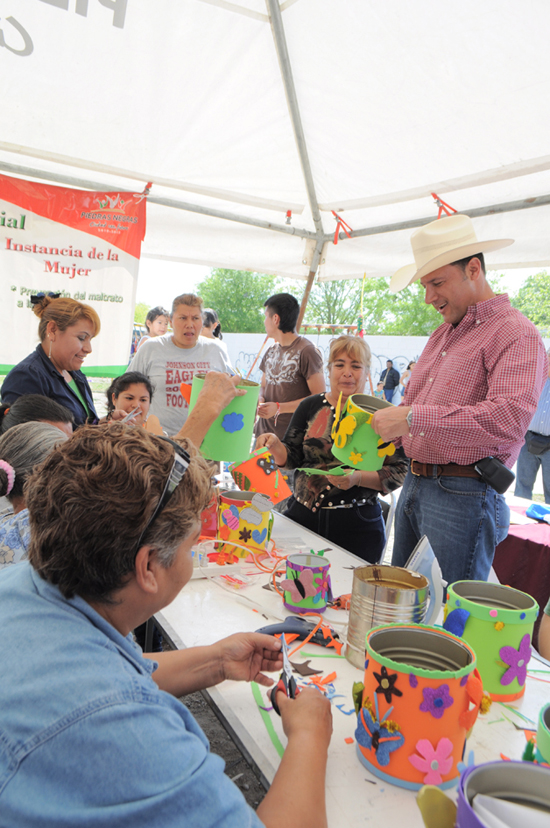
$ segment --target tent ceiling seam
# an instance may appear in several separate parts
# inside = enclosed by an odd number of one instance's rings
[[[227,2],[227,0],[200,0],[198,1],[208,5],[215,6],[231,12],[239,14],[267,23],[269,19],[267,15],[262,13],[239,6],[235,3]]]
[[[442,181],[429,185],[383,194],[379,196],[367,197],[344,201],[335,201],[318,205],[322,211],[340,211],[369,208],[400,203],[429,197],[433,191],[442,194],[464,189],[481,186],[525,176],[550,169],[550,155],[540,157],[503,166],[468,175]]]
[[[290,209],[295,214],[302,214],[305,205],[298,203],[277,201],[220,189],[186,183],[158,177],[152,174],[141,173],[109,166],[45,151],[39,151],[32,148],[0,141],[0,150],[37,159],[54,162],[64,166],[70,166],[89,171],[103,173],[141,182],[152,182],[158,186],[162,186],[241,204],[284,213]],[[113,190],[112,185],[108,187]]]
[[[275,45],[296,142],[312,215],[319,239],[324,239],[324,230],[319,208],[300,112],[286,40],[280,8],[277,0],[266,0]]]

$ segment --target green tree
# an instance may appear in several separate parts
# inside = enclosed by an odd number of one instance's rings
[[[277,277],[239,270],[217,268],[212,270],[211,274],[197,286],[197,292],[203,300],[205,307],[210,307],[217,311],[223,332],[252,333],[264,331],[264,303],[268,297],[280,290],[280,283]]]
[[[134,312],[134,319],[135,323],[144,325],[146,316],[151,307],[151,306],[145,303],[141,302],[136,304]]]
[[[424,291],[419,283],[415,283],[405,290],[395,294],[390,293],[388,280],[381,278],[367,278],[364,283],[363,304],[363,327],[366,334],[407,335],[428,335],[442,322],[439,314],[424,302]],[[360,315],[362,280],[342,280],[317,284],[312,290],[305,316],[306,321],[327,324],[357,324]]]
[[[316,322],[320,324],[356,324],[360,305],[361,283],[356,280],[340,280],[313,284],[305,314],[305,321],[310,322]],[[300,302],[302,298],[297,296]]]
[[[542,336],[550,337],[550,274],[545,270],[527,278],[523,285],[516,294],[511,297],[511,304],[535,324]]]

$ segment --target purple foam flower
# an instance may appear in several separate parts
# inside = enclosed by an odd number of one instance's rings
[[[503,662],[509,666],[501,678],[500,683],[505,686],[509,685],[516,678],[520,687],[525,684],[527,672],[527,667],[531,654],[530,634],[526,633],[521,640],[520,645],[518,650],[510,646],[504,646],[499,651],[499,655]]]
[[[423,688],[423,701],[420,706],[420,710],[424,712],[428,712],[435,718],[440,719],[443,715],[444,711],[454,703],[454,699],[450,696],[448,684],[443,684],[436,688],[427,687]]]

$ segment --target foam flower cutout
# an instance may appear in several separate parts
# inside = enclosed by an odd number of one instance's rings
[[[264,472],[267,475],[271,474],[273,471],[277,471],[278,468],[275,462],[272,454],[268,454],[265,456],[257,459],[257,464]]]
[[[519,685],[524,686],[526,679],[527,667],[531,654],[530,634],[526,633],[521,640],[518,651],[510,646],[504,646],[499,651],[500,657],[509,667],[500,679],[500,683],[505,686],[510,684],[516,678]]]
[[[239,513],[238,509],[235,505],[231,505],[231,506],[222,512],[222,519],[223,523],[227,525],[231,529],[236,530],[239,526]]]
[[[282,580],[280,584],[283,590],[290,592],[292,603],[298,603],[308,598],[315,596],[317,592],[317,588],[314,582],[314,574],[312,570],[308,569],[299,573],[299,577]]]
[[[426,774],[423,780],[424,784],[433,785],[439,785],[443,781],[442,777],[450,771],[454,762],[450,755],[453,749],[453,744],[448,738],[444,737],[439,740],[436,748],[434,749],[430,741],[426,739],[419,740],[416,745],[416,749],[419,755],[415,754],[408,757],[411,764],[418,770]]]
[[[228,433],[233,433],[241,430],[244,426],[244,419],[243,415],[233,412],[224,416],[222,422],[222,428]]]
[[[386,667],[382,665],[380,674],[375,672],[373,673],[378,682],[378,686],[376,689],[376,694],[383,694],[387,703],[391,703],[392,694],[399,697],[402,696],[402,692],[395,685],[399,674],[388,674]]]
[[[423,688],[423,700],[420,706],[420,710],[424,712],[429,712],[435,718],[440,719],[446,709],[453,705],[454,701],[449,692],[449,686],[445,683],[436,688],[427,687]]]
[[[252,536],[252,534],[250,530],[245,527],[242,531],[239,532],[239,539],[246,543],[249,541]]]
[[[382,766],[386,766],[390,763],[391,753],[395,751],[402,746],[405,740],[403,735],[397,728],[391,732],[376,719],[374,719],[369,710],[363,707],[360,711],[358,716],[355,737],[359,745],[370,750],[374,750],[378,763]]]
[[[339,448],[343,448],[349,440],[357,425],[357,421],[353,415],[346,415],[339,424],[335,439],[336,446]]]
[[[352,465],[356,465],[363,461],[363,455],[360,453],[353,450],[352,450],[350,454],[349,459]]]
[[[394,455],[396,449],[394,443],[390,443],[384,442],[381,438],[378,442],[378,448],[377,450],[378,456],[382,457],[386,456],[390,456]]]

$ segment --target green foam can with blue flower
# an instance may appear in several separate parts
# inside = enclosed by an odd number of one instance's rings
[[[245,396],[236,396],[222,412],[210,427],[201,445],[201,452],[203,456],[213,461],[240,462],[249,456],[251,446],[253,429],[259,397],[260,387],[258,383],[244,379],[239,382],[238,388],[247,390]],[[191,412],[202,389],[205,378],[205,374],[196,374],[193,378],[189,406]]]

